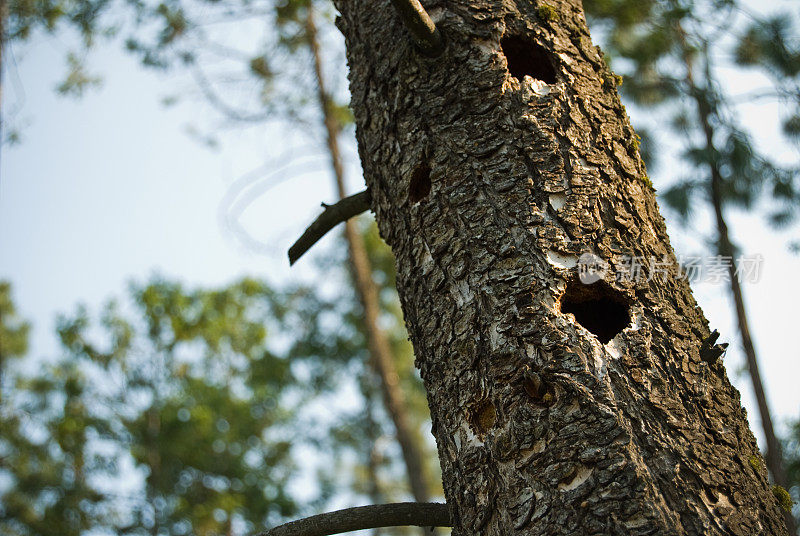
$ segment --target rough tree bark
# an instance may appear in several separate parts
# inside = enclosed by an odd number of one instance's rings
[[[401,388],[390,345],[386,335],[379,325],[380,305],[377,286],[373,278],[371,266],[362,236],[354,220],[350,219],[345,222],[344,234],[348,246],[349,260],[355,291],[363,309],[363,324],[370,355],[370,364],[378,376],[385,408],[393,424],[405,465],[410,489],[416,502],[428,502],[430,487],[426,478],[421,452],[412,430],[405,396]],[[337,139],[341,128],[331,112],[332,100],[327,91],[322,70],[322,61],[314,18],[313,5],[309,3],[306,24],[306,29],[314,62],[315,76],[318,88],[318,98],[326,130],[326,139],[339,198],[343,199],[347,197],[344,178],[344,170]]]
[[[359,149],[380,231],[396,255],[400,298],[426,390],[456,535],[563,534],[787,534],[740,400],[720,363],[699,350],[710,331],[685,279],[650,271],[651,277],[614,277],[631,268],[630,258],[654,259],[674,265],[675,259],[613,77],[590,40],[579,0],[551,0],[552,5],[508,0],[432,0],[425,4],[448,45],[442,56],[430,60],[414,49],[394,10],[376,7],[373,0],[338,0],[339,25],[345,36]],[[580,255],[590,252],[608,263],[603,281],[584,286],[577,278]]]

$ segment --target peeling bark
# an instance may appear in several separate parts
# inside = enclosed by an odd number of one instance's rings
[[[339,26],[345,34],[359,149],[380,231],[396,255],[399,294],[428,398],[455,535],[680,534],[787,534],[738,396],[720,363],[701,360],[700,348],[710,331],[686,281],[678,276],[628,279],[615,277],[630,257],[676,261],[614,79],[590,39],[579,0],[558,0],[549,5],[507,0],[433,0],[425,5],[448,45],[441,56],[429,60],[415,51],[394,9],[378,9],[369,0],[338,0]],[[579,256],[590,252],[609,264],[603,281],[585,286],[577,278]],[[583,313],[606,328],[612,307],[623,308],[623,332],[594,335],[575,320]],[[562,313],[560,298],[566,293],[574,310]]]

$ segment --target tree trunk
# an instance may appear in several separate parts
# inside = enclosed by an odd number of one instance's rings
[[[551,0],[552,5],[506,0],[442,0],[426,3],[448,46],[441,56],[430,60],[415,51],[395,12],[366,0],[338,0],[340,26],[346,38],[352,98],[361,158],[379,228],[396,255],[401,302],[427,393],[455,535],[566,534],[787,534],[738,396],[720,363],[699,352],[710,331],[685,279],[676,276],[674,256],[612,74],[591,42],[579,0]],[[578,277],[581,254],[597,255],[602,280],[585,286]],[[634,261],[653,265],[653,259],[673,267],[668,275],[653,269],[637,278]]]
[[[374,418],[374,406],[373,401],[376,397],[371,382],[372,371],[365,371],[366,373],[361,376],[360,381],[361,391],[366,402],[364,413],[364,426],[366,427],[367,443],[364,447],[365,466],[367,471],[367,486],[369,497],[373,504],[381,504],[385,502],[379,481],[378,468],[380,464],[379,454],[376,448],[376,444],[379,437],[380,430],[378,424]],[[372,530],[372,536],[380,536],[382,532],[380,528],[376,528]],[[370,377],[366,377],[368,372]]]
[[[351,219],[345,223],[345,236],[348,246],[350,265],[356,293],[363,309],[363,324],[373,367],[378,375],[386,410],[392,420],[405,464],[411,492],[416,502],[428,502],[430,488],[425,477],[421,453],[411,429],[406,401],[400,385],[389,342],[378,323],[380,312],[378,289],[373,279],[371,266],[363,240],[355,221]],[[312,6],[308,6],[307,33],[313,56],[319,101],[326,129],[328,149],[340,199],[347,197],[344,180],[344,172],[338,145],[340,127],[331,113],[331,99],[327,92],[322,71],[322,63]]]

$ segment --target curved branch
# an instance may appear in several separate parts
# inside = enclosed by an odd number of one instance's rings
[[[443,503],[417,503],[412,502],[365,506],[345,509],[313,516],[285,524],[263,532],[257,536],[325,536],[358,530],[393,526],[448,527],[452,526],[447,505]]]
[[[329,231],[338,224],[364,212],[370,208],[369,202],[370,198],[368,189],[361,192],[342,199],[333,205],[322,205],[325,209],[321,215],[307,228],[303,234],[290,248],[288,254],[291,266],[309,249]]]
[[[417,46],[422,53],[430,57],[438,56],[444,49],[443,39],[434,22],[421,4],[419,0],[392,0],[404,24],[411,34]]]

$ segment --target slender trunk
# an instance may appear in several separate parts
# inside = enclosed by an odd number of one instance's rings
[[[412,494],[417,502],[427,502],[429,498],[429,487],[424,476],[424,467],[421,453],[410,426],[407,405],[400,385],[389,342],[378,324],[380,311],[378,290],[372,276],[372,271],[362,237],[353,219],[345,222],[345,237],[347,241],[352,274],[357,295],[363,309],[363,318],[372,364],[378,374],[385,406],[394,426],[401,449]],[[312,8],[308,6],[307,31],[314,60],[315,73],[317,81],[319,103],[323,113],[329,151],[339,197],[346,198],[343,167],[338,144],[339,125],[330,112],[331,99],[327,92],[322,71],[322,62]]]
[[[147,465],[150,473],[147,477],[146,489],[147,503],[152,508],[153,516],[153,524],[149,531],[152,536],[158,536],[160,531],[160,524],[161,512],[156,501],[157,491],[159,488],[159,481],[161,477],[161,461],[160,452],[158,448],[158,437],[160,433],[161,421],[158,407],[155,400],[146,413],[147,425],[146,450],[147,448]]]
[[[781,444],[775,433],[772,417],[760,372],[756,353],[750,332],[747,313],[734,259],[735,249],[730,239],[728,228],[723,212],[723,179],[719,167],[714,159],[709,159],[709,172],[710,176],[709,191],[714,212],[717,231],[717,254],[732,260],[728,268],[731,295],[733,299],[739,331],[750,377],[760,416],[766,444],[766,465],[776,484],[788,489]],[[706,149],[711,155],[717,151],[714,142],[714,129],[711,123],[712,110],[709,103],[694,80],[693,69],[693,62],[686,47],[686,41],[682,39],[681,44],[684,48],[684,61],[687,72],[686,82],[697,106],[697,112],[705,138]],[[792,535],[797,533],[796,521],[789,511],[785,516],[788,530]]]
[[[787,534],[765,470],[758,468],[758,450],[739,400],[720,363],[704,361],[699,352],[710,331],[685,279],[676,276],[675,259],[612,75],[590,40],[580,0],[549,0],[547,5],[509,0],[431,0],[425,4],[448,45],[442,55],[433,60],[416,53],[395,11],[374,9],[372,0],[335,0],[346,42],[359,150],[379,228],[397,258],[399,295],[426,389],[443,472],[443,483],[456,535],[500,536],[545,534],[708,535]],[[669,274],[635,276],[631,262],[654,259],[672,266]],[[581,255],[599,256],[598,283],[582,284]]]
[[[2,338],[0,338],[0,411],[4,411],[2,406],[4,399],[3,400],[4,386],[5,354],[5,349],[2,342]],[[0,330],[4,329],[3,328],[3,324],[2,311],[0,311]]]
[[[766,450],[765,461],[775,483],[788,489],[781,445],[775,433],[772,417],[760,372],[757,358],[749,327],[747,314],[740,283],[738,279],[735,264],[729,266],[730,289],[735,308],[737,322],[746,359],[748,370],[757,404],[766,442]],[[722,177],[717,166],[713,162],[709,164],[711,175],[711,197],[717,229],[717,247],[719,255],[732,259],[735,255],[735,249],[731,243],[726,222],[723,213]],[[701,105],[702,99],[698,96],[698,106],[706,138],[707,148],[713,151],[713,129],[710,124],[707,108]],[[794,517],[788,512],[786,518],[790,533],[794,535],[797,531]]]
[[[738,325],[746,358],[747,365],[758,407],[766,443],[765,461],[775,483],[789,490],[789,486],[784,467],[784,463],[781,445],[775,434],[771,413],[759,369],[757,357],[750,333],[742,291],[736,272],[735,267],[731,266],[729,270],[730,288],[735,306]],[[712,180],[712,197],[717,225],[719,242],[718,247],[719,255],[734,258],[734,249],[729,239],[727,226],[722,213],[722,204],[719,180]],[[785,512],[785,518],[790,534],[797,534],[796,520],[790,512]]]
[[[365,463],[367,470],[369,496],[372,504],[381,504],[385,502],[381,489],[378,474],[379,461],[378,453],[376,449],[379,428],[374,418],[374,407],[373,402],[374,396],[374,390],[369,380],[364,373],[361,379],[361,389],[366,402],[365,415],[365,423],[368,442],[365,454]],[[381,529],[377,528],[372,531],[372,536],[378,536],[382,533]]]

